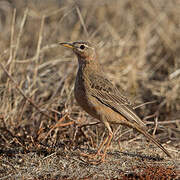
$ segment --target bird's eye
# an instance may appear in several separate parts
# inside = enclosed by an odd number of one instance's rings
[[[85,47],[84,45],[80,45],[80,49],[82,50],[86,48]]]

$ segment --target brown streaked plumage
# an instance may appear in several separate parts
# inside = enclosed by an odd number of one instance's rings
[[[109,147],[111,140],[113,136],[113,133],[110,126],[111,123],[121,124],[132,128],[138,131],[148,138],[162,150],[167,156],[171,157],[168,151],[152,136],[146,131],[146,127],[142,120],[138,116],[135,112],[130,102],[126,96],[119,90],[106,78],[104,73],[102,69],[96,56],[96,53],[94,47],[92,47],[90,43],[86,42],[76,42],[72,43],[59,43],[59,44],[72,49],[77,56],[79,64],[79,68],[77,73],[74,92],[75,93],[75,97],[79,105],[89,114],[95,118],[101,121],[105,126],[108,129],[109,135],[101,145],[96,155],[100,155],[100,153],[104,145],[106,144],[103,155],[102,156],[101,161],[103,161],[105,157],[108,146]]]

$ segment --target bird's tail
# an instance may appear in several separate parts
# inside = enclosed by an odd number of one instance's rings
[[[141,133],[155,144],[169,157],[171,157],[170,153],[157,141],[154,137],[140,127],[136,125],[132,127]]]

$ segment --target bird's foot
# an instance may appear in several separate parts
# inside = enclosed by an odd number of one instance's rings
[[[99,164],[105,161],[105,154],[103,153],[89,154],[81,153],[80,155],[87,158],[89,163],[97,165],[95,164]]]

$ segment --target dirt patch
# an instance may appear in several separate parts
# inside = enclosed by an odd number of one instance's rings
[[[126,179],[178,179],[180,168],[180,63],[180,30],[179,26],[180,8],[178,1],[159,0],[155,1],[118,1],[114,0],[110,1],[102,0],[96,2],[88,0],[68,1],[45,0],[41,1],[8,0],[0,2],[0,61],[1,65],[0,70],[0,179]],[[131,98],[132,102],[137,106],[136,111],[148,126],[149,132],[155,136],[157,140],[165,146],[172,155],[173,159],[168,158],[155,146],[149,142],[141,135],[125,127],[113,126],[114,137],[105,162],[97,165],[90,164],[87,159],[82,157],[80,153],[95,153],[100,144],[107,134],[104,126],[88,115],[78,106],[74,98],[73,89],[77,66],[77,62],[73,54],[61,47],[56,43],[67,41],[76,41],[78,40],[89,40],[96,46],[99,59],[107,75],[118,88],[123,88]]]

